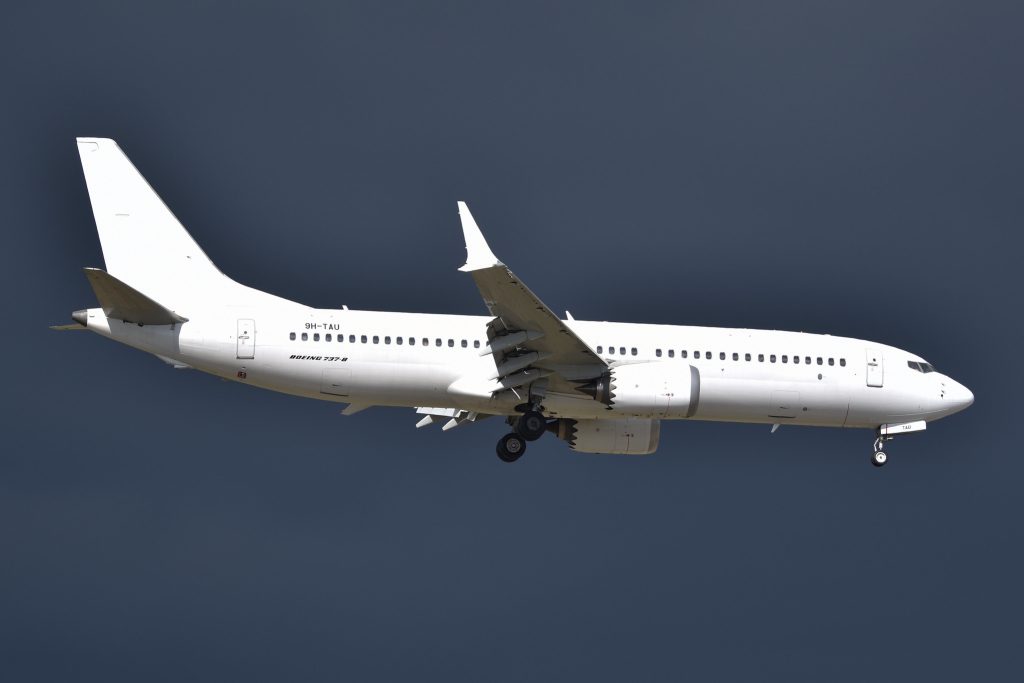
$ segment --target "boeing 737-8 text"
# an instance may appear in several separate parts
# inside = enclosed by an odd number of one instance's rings
[[[529,442],[551,432],[581,453],[649,454],[658,448],[661,419],[680,419],[863,428],[875,430],[873,465],[885,464],[884,443],[896,435],[923,430],[928,423],[968,407],[973,401],[972,392],[912,353],[874,342],[815,334],[758,330],[581,321],[557,316],[493,254],[465,203],[458,203],[468,258],[461,270],[472,275],[490,315],[472,316],[315,309],[237,283],[220,272],[111,139],[78,138],[78,146],[107,270],[85,269],[100,306],[72,313],[74,324],[59,329],[85,329],[155,355],[175,367],[189,368],[270,390],[347,404],[347,416],[372,406],[413,406],[421,416],[417,428],[444,421],[444,431],[496,415],[512,427],[498,442],[497,453],[506,463],[519,459]]]

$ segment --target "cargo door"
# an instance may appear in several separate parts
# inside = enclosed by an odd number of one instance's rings
[[[254,359],[255,331],[254,319],[238,319],[237,324],[236,349],[238,359]]]
[[[350,392],[351,369],[342,367],[344,368],[328,368],[323,371],[320,393],[342,396],[349,396]]]
[[[796,418],[800,403],[800,392],[792,391],[778,390],[771,393],[771,403],[769,407],[769,417],[776,418]]]

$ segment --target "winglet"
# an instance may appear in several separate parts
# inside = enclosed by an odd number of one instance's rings
[[[459,200],[458,205],[467,251],[467,263],[458,270],[468,272],[504,265],[492,252],[465,202]]]

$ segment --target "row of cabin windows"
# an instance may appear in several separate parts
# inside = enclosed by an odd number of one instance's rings
[[[782,354],[781,363],[789,363],[791,358],[793,364],[801,364],[801,356]],[[816,365],[823,365],[827,362],[829,366],[835,366],[835,358],[816,357]],[[679,358],[689,358],[689,350],[679,350]],[[776,354],[769,354],[769,362],[774,363],[778,362],[779,358]],[[803,356],[803,364],[812,365],[812,356]],[[616,355],[616,347],[610,345],[607,349],[608,355]],[[667,357],[676,358],[676,351],[672,349],[667,349]],[[714,354],[710,351],[704,351],[704,358],[710,361]],[[732,361],[740,361],[740,353],[732,352]],[[618,347],[618,355],[626,355],[626,347]],[[693,351],[693,359],[701,359],[701,351]],[[724,352],[719,352],[719,360],[726,360],[728,355]],[[760,362],[765,362],[765,354],[758,354],[756,359]],[[632,347],[629,354],[633,356],[638,355],[637,347]],[[752,361],[752,354],[744,353],[744,361]],[[655,352],[656,357],[663,357],[663,351],[659,347]],[[604,353],[604,346],[597,346],[596,350],[598,354]],[[845,367],[847,361],[843,358],[839,358],[839,365]]]
[[[406,338],[399,336],[383,336],[383,344],[390,345],[393,340],[396,345],[406,344]],[[345,342],[345,335],[340,334],[324,333],[323,340],[330,343],[335,340],[340,343]],[[824,365],[826,361],[829,366],[835,366],[835,358],[816,357],[817,365]],[[417,337],[407,337],[408,345],[414,347],[417,343]],[[689,358],[689,350],[679,350],[679,358]],[[365,334],[358,337],[360,343],[369,343],[370,338]],[[312,341],[316,342],[321,341],[321,333],[312,333]],[[459,345],[463,348],[469,348],[469,340],[461,339]],[[616,355],[616,347],[610,345],[607,350],[608,355]],[[445,341],[440,338],[435,338],[435,347],[442,347]],[[454,348],[457,340],[449,338],[446,345],[450,348]],[[379,344],[381,339],[379,335],[372,335],[372,344]],[[481,340],[472,340],[472,346],[478,350],[481,346]],[[776,354],[769,354],[769,362],[775,363],[779,360]],[[801,357],[795,354],[792,358],[793,364],[801,364]],[[782,354],[781,363],[790,363],[790,356]],[[350,343],[356,343],[357,335],[351,334],[347,337]],[[804,355],[804,364],[812,365],[812,357]],[[676,353],[674,349],[667,349],[668,358],[674,358]],[[309,333],[305,332],[301,334],[301,341],[309,341]],[[430,346],[430,339],[425,337],[421,341],[422,346]],[[626,355],[626,347],[618,347],[618,355]],[[638,355],[638,348],[630,347],[630,355],[634,356]],[[701,351],[693,351],[693,359],[701,359]],[[704,351],[704,358],[708,360],[713,358],[712,352]],[[663,349],[657,348],[654,353],[659,358],[663,356]],[[726,360],[727,356],[726,352],[719,352],[719,360]],[[752,354],[744,353],[744,361],[752,361]],[[604,353],[604,347],[599,345],[595,348],[598,354]],[[738,361],[740,354],[735,352],[731,354],[733,361]],[[297,338],[296,332],[290,332],[289,339],[293,341]],[[845,367],[847,361],[843,358],[839,358],[839,365]],[[765,354],[758,354],[758,362],[764,362]]]
[[[389,345],[393,343],[397,345],[403,345],[407,342],[409,346],[417,346],[417,338],[396,336],[397,337],[383,336],[383,343]],[[330,342],[335,340],[341,344],[345,341],[345,335],[340,333],[335,336],[330,333],[323,334],[323,341]],[[359,343],[369,343],[371,338],[373,344],[381,344],[381,337],[377,335],[370,337],[361,334],[358,338]],[[459,340],[461,348],[469,348],[470,342],[465,339]],[[316,342],[321,341],[321,333],[312,333],[312,341]],[[435,338],[434,346],[441,347],[445,344],[441,338]],[[457,340],[449,338],[447,342],[447,347],[454,348]],[[472,347],[478,349],[482,346],[480,340],[472,340]],[[425,337],[421,339],[421,346],[429,346],[431,340]],[[357,343],[357,336],[351,333],[348,337],[348,342]],[[309,341],[310,333],[304,332],[301,335],[301,341]],[[297,335],[294,331],[289,334],[289,339],[293,341],[297,339]]]

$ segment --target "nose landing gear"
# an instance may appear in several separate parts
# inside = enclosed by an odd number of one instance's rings
[[[892,437],[888,437],[879,435],[876,439],[873,446],[872,465],[876,467],[881,467],[885,465],[888,459],[887,455],[883,449],[884,442],[891,440]]]

